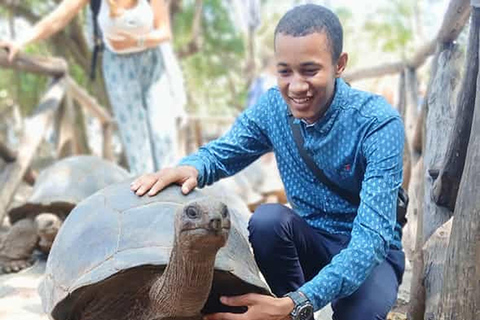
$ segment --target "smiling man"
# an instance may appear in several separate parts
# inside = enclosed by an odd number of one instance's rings
[[[222,303],[234,306],[248,306],[248,311],[240,315],[221,313],[205,316],[210,320],[275,320],[286,319],[303,320],[312,319],[312,312],[321,309],[331,301],[335,320],[364,320],[385,319],[395,301],[404,270],[404,255],[401,248],[401,228],[396,221],[396,200],[402,177],[402,158],[404,139],[404,130],[400,116],[382,97],[350,88],[340,77],[346,66],[348,55],[342,51],[342,28],[337,16],[322,6],[310,4],[296,7],[285,14],[277,25],[274,36],[278,78],[278,86],[265,93],[257,104],[241,114],[229,132],[219,139],[208,144],[195,153],[183,159],[178,166],[142,176],[133,182],[131,188],[140,196],[146,193],[153,195],[171,183],[181,184],[183,193],[187,193],[195,187],[202,187],[238,172],[263,154],[273,150],[292,210],[276,203],[260,206],[252,215],[249,225],[250,239],[258,265],[277,298],[252,294],[236,297],[222,297]],[[304,142],[303,147],[329,180],[342,190],[360,197],[359,204],[354,204],[315,176],[299,154],[289,123],[293,117],[292,125],[299,126]]]

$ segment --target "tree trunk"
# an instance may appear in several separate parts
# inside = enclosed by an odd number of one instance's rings
[[[444,277],[443,272],[446,260],[446,250],[450,237],[453,217],[445,223],[445,224],[438,228],[432,236],[428,240],[423,248],[424,270],[423,268],[425,293],[426,298],[425,307],[425,314],[424,319],[434,320],[435,312],[439,309],[440,297]]]
[[[407,139],[405,139],[405,145],[403,155],[403,178],[402,187],[406,190],[408,190],[409,185],[411,177],[412,166],[409,148]],[[397,108],[402,118],[405,119],[406,99],[407,101],[406,92],[406,82],[405,71],[400,74],[399,89],[398,96],[399,96]]]
[[[459,63],[461,55],[456,45],[449,44],[440,52],[438,60],[436,75],[433,80],[431,90],[428,94],[428,98],[426,120],[425,151],[424,155],[425,175],[425,189],[423,241],[422,246],[439,226],[444,224],[451,216],[452,212],[442,207],[437,206],[432,200],[432,188],[439,171],[442,166],[446,149],[446,145],[438,142],[447,137],[448,137],[453,123],[455,106],[454,100],[459,77]]]
[[[442,289],[441,300],[438,316],[438,320],[480,319],[480,200],[480,147],[480,91],[480,80],[477,76],[477,82],[475,108],[470,139],[467,152],[465,166],[457,198],[451,236],[448,248],[446,266],[444,270],[444,281]]]
[[[479,57],[480,9],[474,9],[472,12],[472,18],[466,59],[465,64],[465,72],[460,93],[459,92],[455,121],[453,125],[453,133],[450,137],[447,145],[444,165],[441,169],[438,179],[435,181],[433,194],[435,202],[440,206],[444,206],[453,212],[463,170],[465,163],[465,157],[469,140],[473,116],[475,104],[475,93],[477,86],[477,76],[479,69]]]
[[[413,152],[412,147],[413,143],[413,139],[415,132],[415,125],[418,120],[418,81],[416,71],[415,69],[409,68],[405,69],[406,99],[404,120],[405,128],[406,143],[405,148],[408,148],[409,156],[411,161],[413,165],[418,161],[418,156]]]
[[[72,97],[67,91],[64,102],[61,107],[58,113],[58,126],[57,130],[58,134],[56,152],[58,158],[62,158],[70,156],[79,153],[79,147],[75,127],[75,112]]]

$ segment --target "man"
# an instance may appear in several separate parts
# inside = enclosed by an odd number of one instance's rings
[[[266,152],[273,150],[286,191],[293,210],[278,204],[261,205],[254,213],[249,224],[250,239],[257,262],[269,285],[278,298],[250,294],[238,297],[222,297],[222,303],[234,306],[248,306],[248,312],[238,315],[221,313],[206,316],[207,320],[273,319],[310,319],[312,309],[316,311],[331,302],[335,319],[344,320],[384,319],[395,302],[404,269],[404,255],[401,249],[400,227],[396,222],[396,200],[402,177],[402,159],[404,131],[400,117],[382,97],[350,88],[340,77],[346,66],[348,57],[342,50],[342,27],[337,17],[329,10],[320,6],[310,4],[293,8],[282,17],[275,31],[275,55],[277,63],[278,86],[265,93],[258,103],[241,114],[231,129],[225,136],[202,147],[197,153],[183,159],[177,167],[142,176],[132,183],[132,190],[139,195],[152,195],[172,183],[181,184],[183,193],[187,193],[195,187],[202,187],[239,171]],[[293,116],[295,125],[300,125],[305,142],[304,147],[328,178],[343,189],[360,195],[361,201],[358,206],[351,204],[317,179],[299,155],[287,120]]]

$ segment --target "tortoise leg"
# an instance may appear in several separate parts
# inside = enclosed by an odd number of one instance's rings
[[[43,213],[38,215],[35,219],[35,224],[37,233],[39,237],[39,248],[43,253],[48,254],[49,253],[54,240],[61,226],[63,221],[56,214],[48,213]]]
[[[38,234],[37,236],[35,225],[32,219],[23,219],[16,222],[4,236],[0,245],[0,273],[4,273],[17,272],[28,267],[33,264],[32,254],[38,242]]]

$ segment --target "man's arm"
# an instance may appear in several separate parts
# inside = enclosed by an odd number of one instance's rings
[[[198,185],[200,187],[211,184],[221,178],[233,175],[250,164],[261,155],[271,150],[271,143],[265,131],[266,125],[265,112],[269,107],[268,91],[256,105],[246,110],[239,116],[230,130],[222,137],[200,148],[197,152],[182,159],[177,167],[171,168],[165,168],[155,173],[146,174],[136,179],[131,185],[131,189],[141,196],[147,192],[152,197],[168,185],[175,183],[182,185],[182,191],[185,195]]]
[[[404,140],[404,129],[400,118],[392,118],[380,124],[365,138],[362,148],[366,163],[366,170],[362,184],[361,201],[354,223],[350,241],[347,247],[334,257],[329,265],[322,269],[317,276],[302,286],[299,290],[305,294],[314,305],[315,310],[319,310],[334,299],[350,295],[361,285],[374,268],[384,260],[387,254],[389,246],[394,236],[394,229],[396,222],[396,203],[397,195],[402,179],[402,160]]]
[[[198,180],[198,186],[202,187],[206,185],[210,185],[221,178],[231,176],[238,172],[250,164],[263,154],[271,150],[271,144],[268,138],[260,128],[256,121],[256,112],[259,105],[249,109],[240,115],[230,130],[222,137],[203,146],[195,153],[182,159],[179,164],[192,166],[196,168],[199,173]]]

